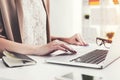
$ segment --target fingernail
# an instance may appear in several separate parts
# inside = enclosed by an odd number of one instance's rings
[[[74,51],[74,53],[77,53],[77,51]]]
[[[71,52],[76,53],[77,53],[75,50]]]
[[[69,51],[65,49],[65,52],[67,52]]]

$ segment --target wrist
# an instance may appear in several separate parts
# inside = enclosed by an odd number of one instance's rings
[[[32,55],[36,55],[37,51],[37,46],[30,46],[28,47],[30,48],[26,49],[26,53]]]
[[[36,46],[34,47],[32,52],[34,52],[31,54],[35,55],[42,56],[47,54],[47,51],[48,49],[46,45],[42,45],[44,46]]]

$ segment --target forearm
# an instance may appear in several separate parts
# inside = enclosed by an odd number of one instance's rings
[[[51,40],[53,41],[54,40],[58,40],[63,41],[68,43],[69,38],[63,37],[57,37],[51,36]]]
[[[33,54],[34,50],[35,52],[35,47],[37,46],[32,46],[19,43],[18,43],[4,39],[5,38],[0,38],[0,51],[2,51],[6,49],[10,51],[11,51],[23,54]]]

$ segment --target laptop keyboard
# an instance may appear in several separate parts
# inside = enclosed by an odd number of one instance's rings
[[[108,52],[108,50],[101,50],[97,49],[95,50],[90,52],[86,54],[71,60],[69,61],[72,62],[81,62],[85,63],[98,64],[103,61],[104,61],[106,56]]]

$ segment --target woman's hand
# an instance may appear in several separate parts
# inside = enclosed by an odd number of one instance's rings
[[[76,34],[71,37],[65,40],[65,42],[69,43],[70,44],[82,46],[88,46],[88,45],[83,39],[80,35],[81,34]]]
[[[58,40],[55,40],[41,47],[37,47],[36,53],[37,52],[35,55],[48,55],[53,52],[59,50],[65,51],[65,52],[69,51],[73,53],[76,53],[76,51],[69,47],[63,42]]]

